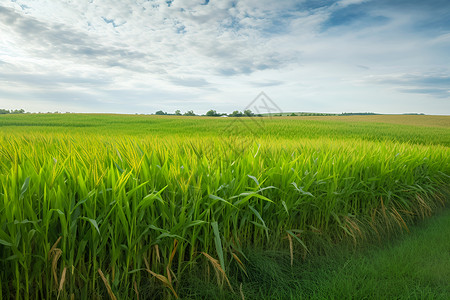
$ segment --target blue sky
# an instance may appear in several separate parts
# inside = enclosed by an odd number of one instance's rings
[[[222,112],[244,109],[262,90],[284,111],[331,112],[356,112],[450,114],[450,0],[409,1],[405,0],[363,0],[319,1],[261,0],[235,1],[175,0],[171,1],[147,0],[60,1],[48,0],[1,0],[0,5],[0,108],[12,109],[21,108],[31,112],[48,111],[138,113],[151,113],[161,109],[168,112],[193,110],[200,114],[212,109]]]

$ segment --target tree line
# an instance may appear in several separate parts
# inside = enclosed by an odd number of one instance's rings
[[[199,116],[220,117],[224,116],[231,117],[262,117],[263,115],[254,113],[248,109],[243,111],[243,112],[236,110],[229,114],[225,113],[220,113],[215,110],[210,109],[205,115],[200,115],[196,114],[193,110],[189,110],[182,114],[180,110],[177,110],[173,113],[168,113],[161,110],[155,112],[155,115],[165,115],[188,116]],[[377,115],[376,113],[370,112],[350,113],[344,112],[340,114],[320,113],[312,113],[301,112],[297,113],[286,113],[272,114],[272,116],[342,116],[365,115]],[[9,110],[5,109],[0,109],[0,114],[20,114],[29,113],[22,109]],[[422,113],[405,113],[405,115],[425,115]],[[60,113],[57,110],[54,114]],[[47,112],[47,114],[52,114],[52,112]]]
[[[247,109],[242,112],[236,110],[229,114],[225,113],[219,113],[215,110],[210,110],[203,116],[216,117],[220,117],[224,116],[231,117],[253,117],[257,116],[261,117],[263,115],[253,113],[251,110]],[[180,110],[176,110],[173,114],[165,112],[161,110],[160,110],[155,113],[155,115],[163,115],[192,116],[197,116],[197,114],[195,114],[193,110],[190,110],[182,114]]]
[[[25,113],[25,110],[22,109],[14,110],[0,109],[0,114],[21,114]]]
[[[188,116],[199,116],[220,117],[224,116],[231,117],[260,117],[269,115],[274,116],[342,116],[365,115],[377,115],[377,113],[370,112],[350,113],[344,112],[339,114],[327,113],[308,113],[304,112],[294,113],[289,113],[267,114],[254,114],[251,110],[247,109],[242,112],[236,110],[229,114],[225,113],[219,113],[215,110],[209,110],[205,115],[199,115],[195,114],[193,110],[190,110],[182,114],[180,110],[176,110],[175,113],[168,113],[161,110],[157,111],[154,115],[165,115]]]

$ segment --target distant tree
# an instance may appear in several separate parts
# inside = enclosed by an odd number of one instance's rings
[[[16,108],[16,110],[12,110],[0,109],[0,114],[21,114],[25,113],[25,110],[21,109],[17,110]]]
[[[347,113],[345,112],[340,115],[345,116],[360,115],[376,115],[375,113],[371,112],[354,113]]]
[[[160,110],[156,112],[155,115],[167,115],[167,113],[161,110]]]
[[[180,110],[176,110],[175,113],[175,115],[180,116],[182,115]]]
[[[191,110],[187,111],[185,114],[184,112],[184,116],[196,116],[196,114],[192,111],[194,110]]]
[[[216,112],[218,111],[214,110],[209,110],[206,114],[206,116],[217,117],[215,116],[219,116],[222,115]]]
[[[250,117],[254,116],[254,113],[250,110],[248,109],[244,111],[244,115],[248,117]]]
[[[234,112],[229,115],[231,117],[241,117],[243,116],[242,112],[235,110],[237,111],[232,111]]]
[[[289,116],[298,116],[294,113],[293,113]]]

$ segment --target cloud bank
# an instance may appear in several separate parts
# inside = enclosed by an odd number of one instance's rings
[[[0,106],[6,108],[23,108],[29,111],[54,111],[148,113],[161,109],[171,112],[177,109],[204,112],[210,109],[228,112],[242,108],[263,90],[285,111],[321,111],[325,112],[366,111],[397,113],[414,111],[435,114],[450,114],[450,5],[449,1],[363,0],[322,1],[259,0],[236,1],[226,0],[121,1],[115,0],[85,1],[16,0],[0,3]]]

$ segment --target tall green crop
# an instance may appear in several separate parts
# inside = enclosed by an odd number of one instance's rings
[[[429,215],[444,200],[440,191],[449,187],[450,153],[448,146],[438,143],[412,143],[351,137],[292,138],[292,125],[281,119],[278,138],[259,133],[254,136],[195,135],[175,133],[162,136],[113,134],[106,136],[94,133],[84,134],[78,129],[65,134],[56,132],[3,132],[0,136],[0,239],[1,295],[5,298],[27,299],[64,298],[134,298],[137,293],[149,288],[164,293],[166,297],[177,297],[177,284],[182,281],[186,270],[193,268],[210,269],[220,283],[226,284],[229,267],[235,263],[245,274],[245,248],[290,249],[293,255],[311,252],[316,238],[332,242],[347,239],[357,242],[366,236],[406,227],[410,220]],[[189,119],[185,125],[206,120]],[[238,144],[240,138],[246,143]]]

